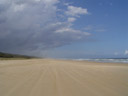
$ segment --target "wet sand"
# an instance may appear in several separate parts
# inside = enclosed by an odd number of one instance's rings
[[[0,96],[128,96],[128,64],[97,63],[93,62],[83,61],[77,61],[63,60],[43,59],[31,59],[29,60],[0,60]]]

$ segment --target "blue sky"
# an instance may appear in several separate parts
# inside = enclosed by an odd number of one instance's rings
[[[128,0],[69,0],[12,0],[0,0],[0,51],[4,52],[15,53],[19,54],[32,55],[44,57],[61,58],[111,58],[124,57],[128,57],[128,43],[127,45],[128,37],[128,11],[127,13],[128,5],[127,7]]]
[[[103,58],[124,57],[128,57],[125,53],[125,52],[128,48],[128,43],[127,45],[128,37],[128,15],[127,11],[128,7],[127,5],[128,1],[126,0],[84,0],[76,0],[78,1],[71,0],[70,3],[71,1],[73,5],[80,6],[84,8],[87,8],[89,12],[89,15],[83,16],[76,21],[73,27],[78,28],[83,28],[84,26],[85,30],[85,31],[89,31],[92,35],[91,39],[94,39],[91,41],[92,40],[85,42],[80,42],[74,43],[70,45],[64,46],[56,49],[55,54],[57,51],[58,55],[57,57],[62,56],[62,58],[66,57],[75,58]],[[89,28],[89,29],[85,29],[87,28]],[[54,51],[53,54],[54,56]],[[67,55],[68,53],[68,57]]]

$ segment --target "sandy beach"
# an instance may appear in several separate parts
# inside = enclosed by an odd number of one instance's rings
[[[0,60],[0,96],[128,96],[128,64],[97,63],[93,62],[83,61],[60,60],[47,59],[31,59],[27,60]]]

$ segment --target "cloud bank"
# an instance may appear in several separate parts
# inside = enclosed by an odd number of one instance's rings
[[[19,53],[23,53],[23,54],[27,52],[30,53],[34,51],[41,51],[47,49],[54,48],[65,45],[70,44],[74,42],[86,40],[90,33],[81,31],[82,30],[77,30],[72,27],[74,21],[75,22],[81,15],[85,15],[88,13],[87,9],[79,7],[68,5],[66,9],[63,9],[57,6],[62,2],[58,0],[0,0],[0,51],[10,52]]]

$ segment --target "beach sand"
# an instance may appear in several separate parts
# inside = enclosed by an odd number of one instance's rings
[[[128,64],[97,63],[93,62],[83,61],[61,60],[45,59],[30,59],[28,60],[1,60],[0,63],[0,96],[128,96]]]

